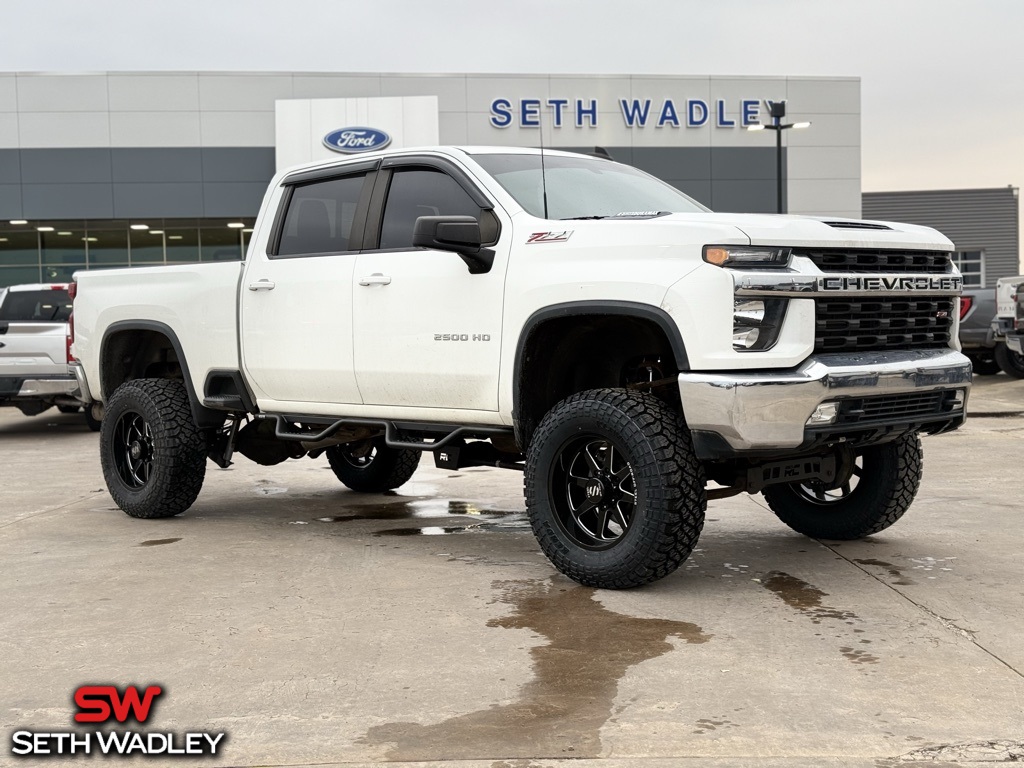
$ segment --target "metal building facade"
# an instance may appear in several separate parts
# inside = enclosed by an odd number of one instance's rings
[[[774,132],[743,130],[753,122],[769,122],[767,103],[786,100],[787,120],[812,122],[810,129],[783,132],[784,200],[790,213],[858,217],[861,205],[860,82],[858,78],[552,75],[147,72],[143,73],[0,73],[0,285],[65,279],[81,268],[239,258],[276,162],[278,101],[435,96],[438,134],[441,144],[538,146],[542,129],[546,147],[591,150],[601,146],[615,158],[655,174],[717,211],[774,212],[777,206]]]
[[[999,188],[947,190],[877,192],[863,193],[863,214],[865,218],[904,222],[932,227],[942,232],[955,244],[967,287],[994,287],[998,278],[1019,274],[1019,190],[1013,186]],[[980,267],[976,275],[972,270],[976,261]]]

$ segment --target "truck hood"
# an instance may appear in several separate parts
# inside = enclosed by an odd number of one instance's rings
[[[778,245],[829,248],[895,248],[953,250],[953,243],[936,229],[915,225],[881,221],[870,221],[832,217],[816,217],[788,215],[710,213],[677,213],[650,221],[715,224],[735,227],[755,245]]]

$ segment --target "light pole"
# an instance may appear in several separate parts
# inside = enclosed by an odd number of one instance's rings
[[[811,122],[801,122],[785,124],[781,122],[786,113],[786,101],[780,101],[770,102],[770,115],[773,123],[769,125],[759,124],[747,126],[747,130],[771,130],[776,132],[777,213],[784,213],[783,204],[783,181],[782,140],[782,132],[787,129],[798,128],[806,128],[810,126]]]

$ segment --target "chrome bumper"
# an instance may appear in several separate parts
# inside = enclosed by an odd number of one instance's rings
[[[1018,354],[1024,354],[1024,343],[1022,343],[1022,336],[1016,335],[1006,335],[1006,344],[1008,349]]]
[[[74,378],[40,379],[24,379],[16,397],[23,398],[31,398],[50,397],[60,395],[65,395],[76,397],[78,386]]]
[[[73,394],[78,400],[87,405],[91,404],[93,400],[87,379],[86,378],[83,365],[79,362],[69,363],[69,370],[74,377],[76,384],[76,390]]]
[[[968,390],[971,382],[971,363],[961,353],[948,349],[855,354],[848,353],[826,354],[813,357],[794,370],[745,372],[699,373],[687,372],[679,375],[679,387],[686,424],[695,433],[711,433],[715,442],[734,452],[798,449],[806,442],[809,417],[822,402],[850,398],[956,388]]]

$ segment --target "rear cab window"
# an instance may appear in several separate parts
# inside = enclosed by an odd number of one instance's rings
[[[294,186],[288,199],[275,256],[282,257],[336,253],[359,250],[359,243],[351,242],[367,173],[359,173]]]
[[[67,322],[73,305],[66,289],[45,289],[44,290],[8,291],[0,306],[0,321],[11,322]]]

